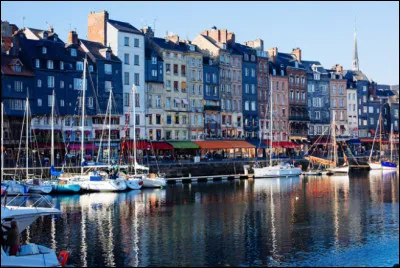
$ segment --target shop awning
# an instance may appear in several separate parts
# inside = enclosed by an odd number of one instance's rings
[[[260,149],[268,148],[268,146],[263,142],[259,140],[250,140],[246,142],[253,144],[251,145],[253,145],[257,148],[262,148]]]
[[[375,134],[375,130],[374,129],[370,129],[369,131],[373,136]]]
[[[199,147],[198,145],[192,142],[188,141],[178,141],[174,142],[168,142],[169,144],[173,146],[174,149],[198,149]]]
[[[359,140],[363,143],[372,143],[374,142],[374,138],[362,138]],[[390,142],[387,140],[382,140],[382,143],[386,144]],[[375,139],[375,144],[379,144],[379,139],[377,139],[379,138]]]
[[[201,149],[225,149],[244,148],[256,148],[256,146],[244,141],[195,141],[194,143],[198,145]]]
[[[297,148],[301,147],[297,144],[293,142],[285,141],[282,141],[278,142],[273,142],[273,144],[272,144],[274,148]],[[267,140],[263,142],[268,146],[269,149],[270,141]]]
[[[173,148],[173,146],[166,142],[151,142],[151,148],[155,150],[172,150]]]
[[[143,140],[139,140],[137,141],[136,142],[136,149],[139,150],[151,150],[150,142]],[[134,149],[133,142],[134,141],[125,141],[124,148],[125,149],[132,150]]]
[[[69,147],[70,150],[81,150],[81,144],[70,144]],[[84,147],[85,150],[95,150],[97,147],[96,148],[95,144],[85,144]]]

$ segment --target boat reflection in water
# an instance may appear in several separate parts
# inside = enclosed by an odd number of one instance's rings
[[[51,197],[63,213],[60,219],[52,221],[51,217],[45,217],[37,222],[36,228],[31,228],[29,234],[31,242],[50,245],[56,250],[67,248],[72,251],[68,262],[75,266],[220,266],[224,265],[263,266],[391,266],[398,262],[399,188],[398,173],[381,174],[357,173],[350,176],[327,176],[253,180],[242,180],[171,185],[163,189],[148,189],[119,193],[100,193],[83,195]]]

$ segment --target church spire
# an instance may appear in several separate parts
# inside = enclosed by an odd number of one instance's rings
[[[355,71],[359,71],[359,61],[358,56],[357,41],[356,30],[357,32],[356,25],[355,23],[354,40],[354,53],[353,57],[352,70]]]

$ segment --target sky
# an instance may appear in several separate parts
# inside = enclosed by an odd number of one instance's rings
[[[62,40],[66,41],[69,30],[76,30],[80,38],[87,39],[87,17],[91,10],[96,12],[107,10],[111,19],[129,22],[138,29],[148,25],[154,28],[156,37],[164,37],[167,31],[179,35],[181,39],[193,40],[200,31],[216,26],[235,33],[237,43],[262,38],[265,48],[278,47],[279,52],[291,52],[293,48],[301,47],[303,60],[319,60],[326,69],[338,63],[350,70],[352,62],[354,29],[356,20],[359,63],[360,69],[371,79],[381,84],[399,84],[399,2],[371,2],[367,1],[357,2],[153,2],[118,2],[104,1],[94,2],[90,1],[76,2],[62,1],[58,2],[36,1],[29,2],[19,1],[1,1],[1,19],[17,25],[47,30],[51,24]]]

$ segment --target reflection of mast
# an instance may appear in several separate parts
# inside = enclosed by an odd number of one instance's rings
[[[87,267],[87,254],[86,235],[86,215],[85,213],[83,204],[81,202],[81,209],[82,207],[81,216],[82,221],[81,225],[82,229],[81,230],[81,259],[82,265],[83,267]],[[81,198],[82,200],[82,197]]]
[[[273,195],[272,184],[270,189],[271,195],[271,206],[270,204],[271,210],[271,223],[272,231],[271,229],[272,237],[272,245],[273,251],[272,249],[272,254],[275,255],[279,252],[277,252],[276,230],[275,221],[276,223],[275,214],[275,207],[273,199]]]
[[[52,249],[55,250],[56,250],[56,245],[57,247],[56,240],[56,232],[55,223],[55,219],[52,215],[51,222],[51,231]]]

